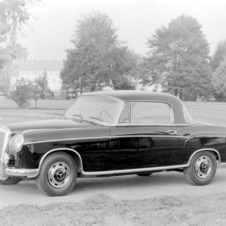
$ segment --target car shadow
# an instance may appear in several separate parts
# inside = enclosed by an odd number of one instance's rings
[[[150,186],[150,188],[168,185],[173,184],[182,185],[187,184],[183,173],[175,172],[163,172],[159,173],[155,173],[149,176],[128,175],[124,176],[105,177],[95,178],[78,178],[78,179],[74,188],[74,192],[78,192],[81,191],[85,189],[100,189],[98,188],[107,189],[121,189],[131,187],[135,187]]]
[[[142,193],[146,189],[150,189],[150,191],[158,191],[159,189],[163,189],[163,191],[176,190],[180,191],[184,191],[204,187],[202,186],[194,186],[188,183],[185,178],[183,173],[170,171],[171,172],[165,172],[155,173],[149,176],[128,175],[124,176],[105,177],[93,178],[78,178],[76,182],[75,186],[71,193],[72,195],[81,194],[85,195],[91,193],[105,192],[109,193],[118,191],[127,192],[134,191]],[[37,188],[34,180],[29,180],[27,181],[23,181],[18,184],[13,186],[9,186],[9,190],[14,191],[14,189],[21,193],[21,195],[26,194],[42,196],[42,194]],[[205,187],[211,186],[211,189],[215,189],[222,186],[226,185],[226,180],[225,169],[219,169],[220,173],[217,172],[215,177],[211,184]]]
[[[183,173],[170,171],[171,172],[165,172],[155,173],[149,176],[139,176],[135,175],[119,176],[112,177],[90,178],[78,178],[78,179],[72,192],[74,193],[78,193],[91,190],[92,191],[96,191],[107,190],[105,191],[114,190],[126,190],[129,192],[130,190],[139,189],[136,191],[141,192],[144,187],[149,188],[153,190],[161,188],[171,189],[175,189],[183,191],[185,189],[195,189],[195,187],[199,188],[204,186],[198,186],[192,185],[186,181],[185,177]],[[226,184],[226,178],[225,174],[220,174],[216,173],[215,177],[211,183],[206,186],[217,186],[221,184]]]

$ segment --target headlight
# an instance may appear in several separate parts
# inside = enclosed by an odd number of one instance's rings
[[[11,140],[9,146],[9,154],[14,155],[21,150],[24,143],[24,137],[21,133],[20,135],[15,135]]]

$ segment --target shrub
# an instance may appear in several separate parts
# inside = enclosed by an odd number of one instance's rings
[[[29,101],[32,97],[32,88],[31,84],[21,84],[17,86],[15,91],[12,92],[10,96],[13,101],[17,103],[16,104],[20,107],[24,108],[29,106],[30,105]]]

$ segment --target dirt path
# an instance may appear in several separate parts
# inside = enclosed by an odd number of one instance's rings
[[[26,181],[14,186],[0,186],[0,225],[67,225],[94,225],[98,226],[143,225],[220,225],[226,225],[226,194],[225,190],[226,186],[226,168],[219,168],[214,180],[210,185],[201,187],[188,184],[185,180],[183,174],[172,172],[168,172],[155,174],[149,177],[128,176],[94,179],[79,179],[75,188],[68,196],[62,197],[48,197],[39,192],[35,185],[34,181]]]

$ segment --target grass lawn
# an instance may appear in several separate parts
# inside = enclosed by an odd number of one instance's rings
[[[63,115],[67,108],[70,107],[74,100],[38,100],[38,107],[39,108],[35,109],[35,102],[33,99],[30,103],[30,107],[26,109],[22,109],[18,108],[16,104],[12,100],[4,99],[0,99],[0,117],[2,118],[1,122],[4,124],[33,120],[48,119],[53,118],[57,118]],[[213,123],[213,124],[226,126],[226,103],[214,102],[184,102],[188,110],[192,115],[195,120]]]
[[[22,108],[18,108],[16,104],[12,100],[4,99],[0,99],[0,111],[1,123],[3,124],[7,124],[17,122],[29,121],[34,120],[38,120],[56,118],[63,116],[67,108],[71,106],[73,102],[73,100],[38,100],[37,109],[35,107],[35,102],[34,100],[30,101],[30,105],[29,108],[24,109]]]
[[[222,102],[185,102],[185,105],[192,116],[194,120],[207,122],[212,123],[218,125],[226,126],[226,103]]]

